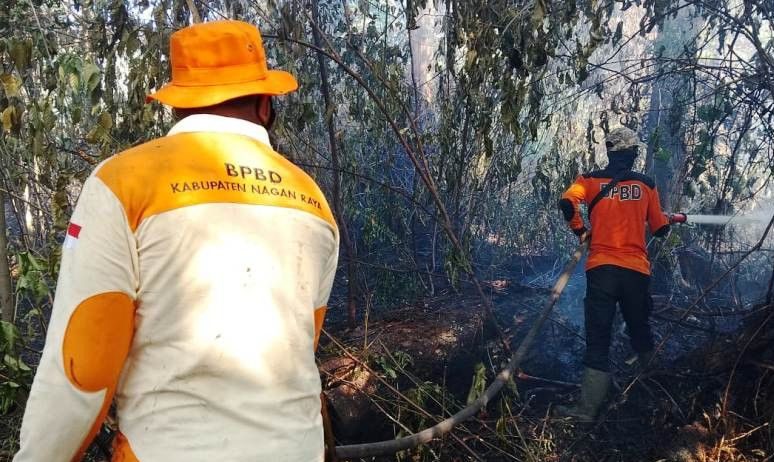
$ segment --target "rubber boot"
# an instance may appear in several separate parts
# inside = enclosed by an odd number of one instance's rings
[[[581,393],[579,401],[573,406],[557,406],[554,414],[558,417],[572,417],[583,423],[589,423],[593,422],[601,405],[604,401],[610,385],[610,373],[586,367],[584,371],[581,389]]]

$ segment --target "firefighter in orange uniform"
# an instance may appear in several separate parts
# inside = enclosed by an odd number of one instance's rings
[[[654,181],[645,175],[631,171],[641,145],[635,132],[627,128],[619,128],[611,131],[605,139],[609,162],[606,169],[580,175],[563,195],[559,206],[572,231],[583,239],[589,235],[579,212],[579,203],[593,204],[589,213],[591,239],[586,267],[587,287],[585,301],[586,351],[584,359],[584,370],[580,400],[573,406],[557,406],[556,415],[572,417],[585,422],[593,421],[607,393],[610,383],[609,354],[612,326],[617,304],[619,306],[629,332],[632,347],[638,355],[640,364],[646,364],[652,355],[653,340],[648,320],[651,308],[651,299],[649,294],[650,268],[645,241],[645,224],[655,236],[664,237],[669,231],[669,220],[662,211]],[[611,182],[615,184],[606,192],[602,191]],[[601,191],[604,195],[595,203],[595,198]]]
[[[171,462],[180,461],[323,461],[324,447],[320,403],[321,386],[314,355],[338,259],[338,231],[328,203],[313,179],[272,149],[267,131],[273,120],[271,97],[294,91],[298,84],[290,73],[268,69],[260,33],[255,27],[240,21],[218,21],[191,26],[171,35],[172,82],[147,98],[172,106],[180,119],[166,136],[124,151],[100,164],[84,184],[68,230],[46,344],[26,408],[16,462],[50,462],[80,460],[115,400],[119,432],[114,444],[113,461]]]

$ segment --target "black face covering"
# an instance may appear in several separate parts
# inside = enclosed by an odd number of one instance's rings
[[[271,131],[271,130],[276,118],[276,113],[273,104],[273,100],[269,97],[269,116],[267,120],[262,122],[262,124],[267,131]],[[257,102],[255,109],[258,113],[259,107]]]
[[[609,162],[606,170],[614,171],[631,170],[637,155],[637,149],[622,151],[608,152],[608,156]]]
[[[276,117],[276,113],[273,104],[270,99],[270,112],[268,120],[266,121],[265,128],[270,132],[274,124]]]

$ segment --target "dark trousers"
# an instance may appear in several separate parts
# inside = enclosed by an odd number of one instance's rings
[[[609,371],[609,354],[612,327],[617,303],[619,305],[630,337],[633,350],[639,354],[653,349],[653,339],[648,320],[652,305],[652,301],[649,292],[650,276],[628,269],[611,265],[603,265],[587,271],[587,288],[585,301],[586,351],[584,359],[584,366],[603,371]]]

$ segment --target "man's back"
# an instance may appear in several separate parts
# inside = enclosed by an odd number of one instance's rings
[[[652,179],[644,175],[630,171],[625,171],[620,180],[594,207],[590,218],[591,226],[591,244],[586,269],[608,264],[626,268],[650,275],[650,267],[645,246],[645,223],[648,222],[651,232],[655,232],[669,223],[661,210],[658,194]],[[621,172],[606,169],[584,174],[578,177],[562,197],[575,207],[562,209],[571,211],[570,225],[574,230],[584,226],[576,205],[580,202],[590,204],[601,190]]]
[[[60,353],[47,354],[41,364],[25,422],[30,428],[46,425],[45,411],[33,401],[51,399],[50,393],[62,393],[62,406],[68,406],[81,389],[84,367],[69,358],[68,342],[84,342],[84,331],[70,328],[87,294],[69,295],[68,285],[83,286],[78,280],[93,280],[87,292],[120,293],[134,301],[134,333],[115,393],[120,434],[116,451],[129,461],[222,460],[260,460],[307,461],[320,460],[323,442],[319,400],[320,382],[314,359],[315,310],[326,305],[335,271],[338,241],[336,226],[324,197],[312,179],[261,141],[241,134],[199,132],[174,134],[131,149],[104,162],[88,181],[72,221],[82,228],[78,245],[68,249],[62,272],[79,273],[60,279],[56,313],[74,312],[66,330],[61,328],[66,316],[52,320],[52,329],[64,330],[64,364],[71,385],[64,384],[59,376]],[[89,265],[90,258],[107,254],[99,241],[116,250],[102,263]],[[200,115],[197,130],[217,116]],[[109,300],[105,299],[101,309],[109,314]],[[53,352],[58,342],[50,337]]]
[[[336,257],[335,224],[320,190],[304,173],[262,144],[240,135],[196,133],[174,135],[118,157],[96,174],[110,186],[122,191],[126,208],[140,215],[129,219],[137,224],[139,286],[136,331],[125,374],[116,394],[121,428],[140,460],[171,460],[178,454],[195,454],[203,460],[232,460],[284,455],[281,460],[312,460],[321,450],[309,447],[308,440],[320,441],[319,380],[313,356],[314,327],[313,310],[326,304],[330,285]],[[123,173],[134,164],[143,168],[127,179]],[[135,435],[138,441],[158,440],[144,447],[132,444]],[[216,455],[201,453],[218,445],[223,447]],[[137,189],[122,183],[126,181],[138,182]]]

